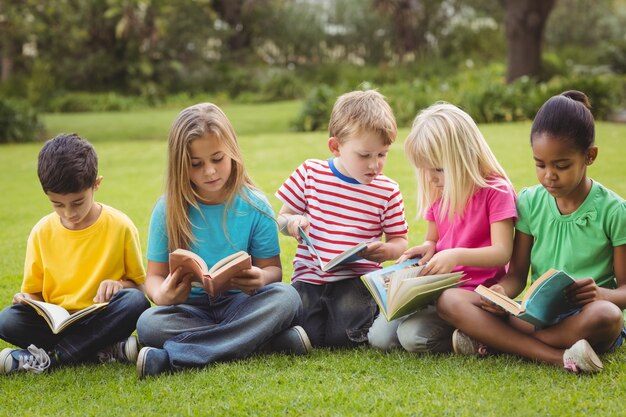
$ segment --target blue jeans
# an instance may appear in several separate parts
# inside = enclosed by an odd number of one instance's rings
[[[321,285],[311,284],[299,281],[292,284],[302,299],[304,310],[303,318],[301,324],[314,346],[341,347],[355,347],[368,341],[367,334],[378,312],[377,305],[359,277],[342,280]]]
[[[59,334],[53,334],[46,322],[32,307],[19,304],[9,306],[0,312],[0,338],[14,345],[25,348],[32,344],[47,351],[56,353],[59,361],[63,363],[77,363],[93,360],[99,351],[130,336],[135,329],[137,319],[151,305],[142,291],[135,289],[123,289],[113,295],[107,307],[97,312],[78,320]]]
[[[257,290],[250,295],[241,292],[225,294],[213,297],[206,295],[190,298],[184,304],[152,307],[143,313],[136,324],[141,345],[162,348],[167,351],[171,365],[174,370],[190,367],[202,367],[214,362],[233,360],[248,357],[272,337],[295,324],[302,309],[301,301],[296,291],[288,285],[281,283],[272,283]]]

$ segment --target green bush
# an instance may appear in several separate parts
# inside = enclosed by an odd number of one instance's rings
[[[291,124],[291,129],[295,131],[316,131],[325,128],[328,124],[333,105],[337,97],[337,95],[333,89],[327,85],[323,84],[313,88],[305,100],[298,116]]]
[[[43,125],[35,109],[27,103],[23,101],[12,99],[8,99],[0,97],[0,143],[25,142],[39,140],[43,134]]]
[[[505,82],[503,66],[492,66],[480,70],[464,71],[453,77],[437,77],[429,79],[415,79],[411,82],[401,82],[374,87],[386,96],[394,112],[399,126],[409,126],[417,114],[423,109],[439,101],[446,101],[463,108],[477,123],[491,123],[532,120],[540,107],[547,99],[564,91],[573,89],[583,91],[590,99],[594,116],[599,120],[605,119],[623,104],[626,85],[626,77],[608,73],[601,74],[581,73],[568,76],[557,76],[546,82],[537,82],[528,77],[522,77],[509,84]],[[348,89],[334,90],[324,85],[313,90],[303,103],[300,115],[291,126],[296,130],[305,131],[325,128],[336,95],[334,91],[344,92]],[[368,82],[361,84],[361,88],[373,88]]]

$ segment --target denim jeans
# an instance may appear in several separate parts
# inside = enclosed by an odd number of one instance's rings
[[[452,334],[455,328],[439,317],[435,305],[430,305],[410,315],[389,322],[381,315],[376,319],[368,335],[370,344],[374,347],[385,350],[401,347],[410,352],[419,353],[429,352],[434,353],[450,352],[452,348]]]
[[[206,295],[190,298],[184,304],[152,307],[143,313],[136,324],[141,345],[162,348],[167,351],[171,365],[174,370],[190,367],[202,367],[214,362],[240,359],[252,355],[258,348],[280,332],[296,324],[302,309],[301,301],[296,291],[288,285],[281,283],[272,283],[257,290],[250,295],[241,292],[225,294],[213,297]]]
[[[303,317],[301,323],[314,346],[341,347],[354,347],[367,342],[367,333],[378,311],[377,305],[359,277],[342,280],[321,285],[311,284],[299,281],[292,284],[301,296],[304,309]]]
[[[135,289],[122,289],[111,298],[107,307],[83,318],[74,323],[59,334],[53,334],[46,322],[32,307],[20,304],[12,305],[0,311],[0,338],[14,345],[25,348],[32,344],[49,352],[55,351],[61,363],[76,363],[93,360],[99,351],[130,336],[135,329],[138,317],[151,305],[142,291]]]

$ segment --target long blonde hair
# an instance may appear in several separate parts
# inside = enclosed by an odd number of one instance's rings
[[[418,215],[421,216],[437,199],[442,198],[441,217],[447,216],[451,221],[455,215],[462,216],[470,197],[480,188],[490,187],[498,189],[498,185],[489,180],[500,178],[510,184],[509,180],[472,118],[462,110],[451,104],[441,102],[431,106],[419,113],[414,122],[405,144],[405,152],[409,160],[415,167],[418,185]],[[430,185],[427,168],[443,168],[444,182],[443,192],[440,192]]]
[[[247,173],[243,164],[243,160],[235,132],[229,120],[220,108],[211,103],[201,103],[189,107],[180,112],[171,127],[168,140],[168,161],[165,196],[168,245],[170,251],[179,248],[188,248],[194,240],[191,222],[188,211],[190,206],[200,210],[198,203],[198,195],[190,179],[191,157],[189,151],[189,145],[193,140],[207,136],[217,138],[225,147],[225,154],[232,159],[231,173],[224,186],[226,196],[224,215],[224,221],[227,212],[237,194],[249,201],[248,194],[243,192],[244,189],[257,190]]]

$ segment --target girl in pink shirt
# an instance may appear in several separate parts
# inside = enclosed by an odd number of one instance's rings
[[[426,237],[422,244],[408,249],[398,261],[421,256],[420,264],[424,265],[423,275],[463,271],[469,279],[462,287],[471,291],[480,284],[489,285],[496,283],[503,276],[512,252],[514,223],[516,219],[515,190],[471,117],[456,106],[445,103],[438,103],[422,111],[415,120],[405,144],[405,153],[416,170],[418,185],[418,213],[428,221]],[[453,327],[438,316],[435,306],[430,305],[406,317],[388,323],[382,315],[376,319],[368,335],[370,344],[376,348],[389,349],[400,346],[410,352],[451,352]]]

